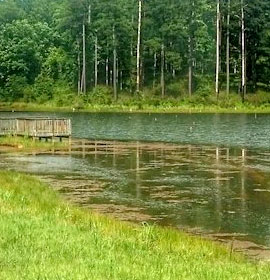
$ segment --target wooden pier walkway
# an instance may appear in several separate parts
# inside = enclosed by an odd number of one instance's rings
[[[70,137],[72,132],[71,121],[70,119],[60,118],[0,118],[0,136],[11,135],[21,136],[25,136],[39,138],[50,138],[57,137],[61,138]]]

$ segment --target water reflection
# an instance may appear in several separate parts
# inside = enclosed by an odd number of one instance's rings
[[[39,175],[54,186],[69,199],[85,207],[93,208],[105,213],[110,213],[124,220],[143,221],[150,221],[164,225],[170,225],[181,228],[195,228],[207,233],[231,233],[239,235],[262,244],[269,245],[270,223],[270,183],[269,155],[267,151],[200,146],[153,143],[107,141],[96,141],[82,140],[74,143],[71,152],[66,153],[54,151],[54,154],[32,155],[25,156],[19,155],[1,155],[0,164],[2,168],[10,168],[34,173]]]

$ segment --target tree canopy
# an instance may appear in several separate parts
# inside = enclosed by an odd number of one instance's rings
[[[229,61],[231,93],[239,94],[242,69],[241,64],[241,0],[146,0],[142,0],[142,15],[140,65],[140,72],[136,73],[136,63],[138,20],[138,0],[1,0],[0,6],[0,97],[4,100],[16,100],[30,96],[34,99],[43,94],[42,89],[50,84],[52,88],[57,85],[64,85],[76,94],[81,94],[83,81],[89,93],[98,85],[112,87],[115,79],[117,90],[131,94],[136,93],[136,74],[140,75],[140,90],[151,89],[152,95],[160,95],[161,79],[166,83],[165,94],[175,97],[188,94],[190,83],[190,94],[214,94],[216,59],[216,33],[220,31],[220,69],[219,86],[221,91],[226,89],[226,67]],[[244,1],[244,27],[247,91],[252,94],[259,90],[270,91],[270,0]],[[220,29],[216,29],[216,17],[217,1],[220,5],[221,12]],[[44,95],[45,99],[57,94],[53,91]],[[230,51],[226,61],[226,46]],[[229,46],[225,45],[229,35]]]

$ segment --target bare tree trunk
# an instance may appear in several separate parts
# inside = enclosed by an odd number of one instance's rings
[[[113,49],[114,47],[113,52],[113,80],[114,96],[114,100],[116,101],[118,97],[117,94],[117,59],[116,44],[115,31],[115,27],[113,27]]]
[[[141,37],[141,30],[142,12],[142,0],[139,0],[139,4],[138,21],[138,27],[137,50],[137,75],[136,86],[136,90],[137,94],[139,94],[140,88],[140,55]]]
[[[241,0],[241,52],[242,70],[242,82],[241,86],[242,98],[243,103],[245,99],[246,83],[246,63],[245,44],[245,23],[244,4],[244,0]]]
[[[95,41],[95,87],[97,87],[98,81],[98,38],[96,34]]]
[[[110,85],[113,86],[113,70],[110,70]]]
[[[91,23],[91,4],[89,4],[88,11],[88,22],[90,26]]]
[[[176,76],[176,72],[173,66],[172,68],[172,76],[174,80]]]
[[[226,56],[226,67],[227,85],[226,89],[227,95],[228,96],[229,96],[230,90],[230,1],[232,0],[228,0],[228,6],[227,23],[227,39]]]
[[[216,94],[217,99],[219,96],[219,80],[220,62],[220,0],[217,0],[217,11],[216,28],[216,64],[216,90],[215,88]]]
[[[131,59],[133,57],[134,53],[134,44],[133,37],[131,37],[130,51]],[[134,16],[132,13],[131,24],[133,28],[134,25]]]
[[[107,55],[105,69],[106,75],[105,73],[106,77],[106,86],[110,85],[109,84],[109,59]]]
[[[193,89],[192,84],[193,86],[193,52],[192,48],[193,50],[192,43],[191,35],[190,33],[189,40],[189,80],[188,78],[189,84],[189,97],[193,96],[192,95]]]
[[[85,36],[86,38],[85,33],[85,24],[83,24],[83,67],[82,74],[81,89],[84,94],[86,94],[86,43]]]
[[[80,94],[81,90],[81,67],[80,62],[81,64],[80,58],[80,54],[79,41],[77,42],[78,46],[78,54],[77,58],[78,70],[78,94]]]
[[[194,0],[190,0],[191,4],[190,18],[189,35],[189,68],[188,81],[189,87],[188,85],[189,97],[193,96],[192,95],[193,91],[193,74],[194,60],[193,56],[194,48],[193,28],[194,18],[194,13],[195,5]]]
[[[156,76],[157,62],[157,54],[155,51],[154,56],[154,63],[153,78],[153,89],[155,87],[156,81]]]
[[[161,50],[161,94],[164,99],[165,95],[165,85],[164,72],[165,60],[165,56],[164,43],[162,43]]]
[[[121,69],[120,74],[120,89],[122,92],[123,88],[123,73]]]

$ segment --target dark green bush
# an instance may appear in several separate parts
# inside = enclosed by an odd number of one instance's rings
[[[54,85],[54,80],[45,75],[40,75],[36,78],[34,86],[35,95],[37,102],[42,104],[43,103],[52,99],[53,95]]]
[[[23,98],[24,94],[25,94],[25,90],[28,86],[27,82],[25,77],[14,75],[11,76],[10,75],[3,89],[2,90],[1,94],[4,101],[12,102],[16,100],[17,99]]]
[[[112,104],[113,98],[113,93],[111,88],[103,86],[98,86],[95,88],[90,92],[88,101],[92,104],[107,105],[108,105]]]

